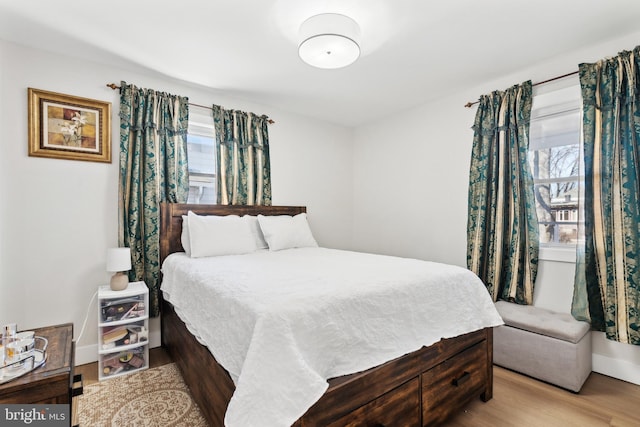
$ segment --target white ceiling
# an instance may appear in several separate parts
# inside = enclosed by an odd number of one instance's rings
[[[439,97],[453,88],[473,87],[575,49],[635,32],[640,29],[640,0],[632,0],[256,0],[120,0],[98,1],[56,0],[0,0],[0,38],[18,43],[126,67],[136,66],[188,82],[217,89],[234,96],[348,126],[355,126]],[[343,13],[355,19],[361,26],[361,56],[355,64],[339,70],[313,69],[297,57],[298,30],[301,23],[310,16],[326,12]]]

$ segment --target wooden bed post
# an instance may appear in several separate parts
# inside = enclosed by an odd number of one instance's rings
[[[486,328],[487,354],[487,380],[484,391],[481,396],[481,400],[484,402],[491,400],[493,395],[493,328]]]

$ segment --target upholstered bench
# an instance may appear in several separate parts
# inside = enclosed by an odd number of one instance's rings
[[[590,327],[588,323],[574,319],[570,314],[560,313],[537,307],[516,304],[498,300],[495,305],[506,324],[494,329],[494,363],[498,365],[556,385],[578,393],[592,370],[592,356]]]

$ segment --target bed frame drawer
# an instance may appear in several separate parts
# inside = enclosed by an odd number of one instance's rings
[[[485,386],[487,379],[487,354],[486,347],[478,343],[427,371],[422,374],[422,399],[423,425],[427,426],[440,424],[452,413],[480,394]],[[452,406],[452,402],[457,403]]]
[[[420,390],[418,377],[412,380],[387,393],[332,423],[328,427],[384,426],[385,427],[419,427],[420,407]]]

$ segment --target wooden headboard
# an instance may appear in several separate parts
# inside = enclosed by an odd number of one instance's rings
[[[160,262],[161,264],[168,255],[175,252],[184,251],[181,243],[182,221],[182,216],[187,215],[189,210],[199,215],[256,215],[261,214],[266,216],[273,215],[295,215],[301,213],[306,212],[306,207],[302,206],[255,206],[221,205],[185,204],[169,203],[160,203]]]

